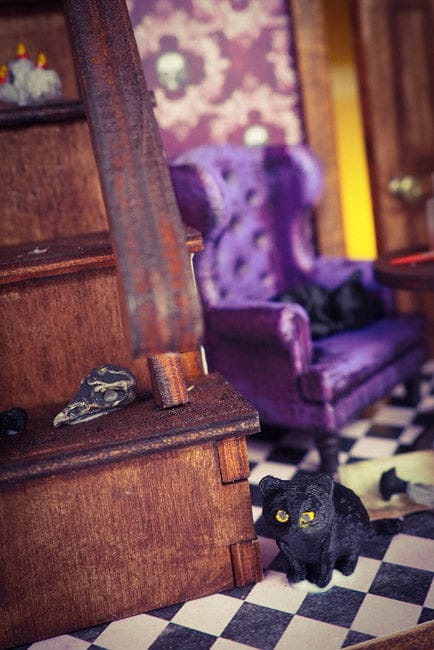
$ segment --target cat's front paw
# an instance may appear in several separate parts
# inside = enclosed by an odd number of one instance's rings
[[[306,572],[304,568],[302,567],[297,568],[299,569],[295,569],[291,567],[291,568],[287,570],[286,577],[287,575],[288,582],[293,583],[297,583],[302,581],[306,579]]]
[[[332,578],[333,572],[332,568],[326,569],[322,566],[313,568],[309,571],[307,575],[307,579],[312,583],[321,588],[326,587],[330,582]]]
[[[332,573],[331,573],[326,576],[325,577],[321,576],[315,581],[311,581],[316,585],[321,588],[325,588],[330,582],[332,578]]]
[[[350,555],[339,559],[336,563],[336,569],[340,571],[344,576],[348,576],[352,574],[355,570],[358,560],[358,554],[353,554],[355,555]]]

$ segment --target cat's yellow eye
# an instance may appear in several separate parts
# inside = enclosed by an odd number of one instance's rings
[[[299,522],[300,526],[305,527],[311,523],[314,519],[315,515],[314,511],[306,511],[308,512],[303,512],[301,516],[300,517]]]
[[[290,517],[289,513],[284,510],[278,510],[275,515],[275,519],[280,523],[286,523],[289,521]]]

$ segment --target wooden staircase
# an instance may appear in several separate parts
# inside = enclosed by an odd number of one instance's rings
[[[0,226],[1,373],[0,410],[22,406],[30,416],[25,433],[0,438],[0,531],[2,555],[0,566],[0,647],[10,647],[260,580],[261,564],[253,523],[247,478],[249,471],[245,437],[259,430],[258,415],[222,377],[205,374],[201,359],[201,312],[191,272],[190,255],[201,249],[200,236],[181,223],[124,0],[67,0],[64,10],[59,2],[0,2],[1,57],[12,55],[18,42],[24,40],[32,55],[42,48],[62,78],[63,100],[43,107],[0,106],[0,128],[2,195]],[[89,422],[53,429],[52,419],[76,391],[82,378],[94,367],[111,362],[129,368],[138,380],[138,397],[132,405]]]

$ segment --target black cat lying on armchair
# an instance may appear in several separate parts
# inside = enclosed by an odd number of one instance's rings
[[[312,477],[300,474],[292,480],[283,480],[269,476],[264,477],[258,485],[264,497],[263,516],[266,524],[276,539],[277,544],[287,560],[287,577],[290,582],[299,582],[305,579],[321,588],[325,587],[330,582],[334,568],[346,576],[354,572],[362,544],[370,529],[369,516],[359,497],[350,489],[333,481],[329,475],[321,474]]]

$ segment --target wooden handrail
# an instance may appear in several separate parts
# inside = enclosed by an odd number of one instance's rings
[[[124,320],[129,334],[131,350],[134,356],[192,350],[199,346],[202,333],[202,317],[176,202],[164,155],[129,16],[124,0],[65,0],[65,9],[70,25],[74,55],[86,113],[91,134],[112,235],[122,289]]]

